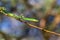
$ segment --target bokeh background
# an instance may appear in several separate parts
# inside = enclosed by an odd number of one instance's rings
[[[18,16],[22,14],[26,17],[30,17],[28,18],[32,17],[30,18],[35,18],[39,20],[39,22],[38,23],[32,22],[28,22],[35,25],[46,29],[52,31],[59,33],[60,33],[60,29],[59,31],[60,27],[60,0],[0,0],[0,7],[4,7],[8,10],[5,11],[12,12],[14,14],[18,15]],[[60,36],[58,36],[53,34],[47,33],[43,31],[36,28],[33,28],[15,19],[16,18],[6,16],[2,14],[0,14],[0,40],[60,40]]]

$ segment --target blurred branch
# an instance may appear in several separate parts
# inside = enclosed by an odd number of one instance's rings
[[[5,40],[11,40],[11,38],[6,34],[0,31],[0,33],[3,37]]]
[[[39,27],[31,24],[22,20],[20,18],[16,20],[22,21],[21,22],[25,23],[27,25],[44,31],[48,33],[54,34],[60,36],[60,34],[55,32],[54,32]],[[4,12],[1,11],[0,12],[2,12],[4,15],[11,17],[10,15],[4,13]],[[16,19],[16,18],[15,18]]]
[[[46,9],[45,14],[48,15],[50,14],[56,5],[56,1],[58,0],[54,0],[54,1],[49,8],[50,9]]]

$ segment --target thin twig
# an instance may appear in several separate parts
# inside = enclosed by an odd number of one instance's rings
[[[60,34],[55,32],[50,31],[39,27],[31,24],[20,19],[17,19],[20,21],[32,27],[42,30],[48,33],[54,34],[60,36]],[[11,17],[9,15],[4,13],[5,12],[0,11],[1,12],[5,15]],[[15,19],[16,19],[16,18],[15,17]]]

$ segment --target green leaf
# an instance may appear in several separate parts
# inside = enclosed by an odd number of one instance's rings
[[[33,18],[23,18],[23,20],[29,21],[38,22],[38,20]]]
[[[13,17],[14,15],[15,14],[9,13],[8,14],[8,15]]]

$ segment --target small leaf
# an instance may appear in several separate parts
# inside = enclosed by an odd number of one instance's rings
[[[23,20],[29,21],[38,22],[38,20],[33,18],[23,18]]]
[[[10,16],[14,16],[14,14],[9,13],[8,15]]]

